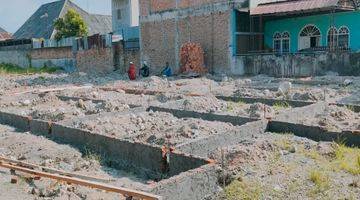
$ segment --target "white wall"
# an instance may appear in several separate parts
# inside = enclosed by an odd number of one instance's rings
[[[120,33],[122,28],[130,27],[139,25],[139,0],[112,0],[112,21],[113,31],[119,34]],[[117,14],[118,14],[117,10],[122,8],[122,18],[123,19],[119,20]]]
[[[131,12],[132,10],[131,17],[131,26],[139,26],[139,13],[140,15],[139,10],[140,10],[139,5],[139,0],[131,0]]]
[[[127,27],[130,26],[131,22],[130,13],[130,9],[129,1],[131,0],[112,0],[112,19],[113,31],[116,32],[120,31],[123,27]],[[118,9],[121,9],[122,18],[120,19],[118,19]]]

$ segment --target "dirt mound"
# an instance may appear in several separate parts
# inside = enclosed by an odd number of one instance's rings
[[[321,100],[325,97],[323,95],[318,93],[314,93],[310,91],[308,91],[304,93],[297,92],[294,94],[293,94],[292,98],[293,100],[310,101],[316,101]]]
[[[352,111],[351,108],[335,106],[333,105],[326,107],[326,108],[323,114],[320,114],[315,117],[318,119],[318,125],[322,126],[328,130],[340,131],[347,130],[360,130],[360,114]]]

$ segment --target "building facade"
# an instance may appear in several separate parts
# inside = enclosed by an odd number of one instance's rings
[[[220,0],[199,0],[195,1],[181,0],[140,0],[140,28],[141,60],[146,60],[150,65],[153,72],[159,72],[164,67],[166,62],[169,62],[175,73],[179,72],[180,55],[179,51],[182,45],[188,42],[199,43],[204,51],[205,66],[209,72],[213,73],[244,74],[242,67],[237,67],[236,55],[241,48],[245,49],[249,48],[249,43],[256,40],[250,40],[251,32],[249,24],[249,0],[228,1]]]
[[[295,52],[318,47],[330,47],[348,48],[355,51],[360,50],[360,40],[358,39],[360,35],[360,24],[356,21],[360,19],[360,11],[356,10],[357,11],[335,13],[333,14],[324,14],[302,17],[297,17],[271,21],[267,22],[265,26],[265,44],[276,51],[291,52]]]
[[[139,32],[138,28],[139,24],[139,0],[112,0],[112,23],[113,31],[115,35],[122,35],[122,36],[125,40],[128,39],[138,38],[139,36]]]
[[[360,19],[360,12],[357,8],[356,1],[348,0],[295,0],[290,1],[284,1],[261,4],[251,10],[252,17],[261,17],[264,21],[264,50],[285,53],[292,53],[311,50],[311,51],[352,50],[356,51],[360,49],[360,41],[357,41],[356,37],[360,36],[360,24],[356,21]]]

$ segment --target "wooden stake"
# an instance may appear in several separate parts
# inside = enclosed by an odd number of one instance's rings
[[[11,165],[11,164],[0,161],[0,167],[6,168],[34,175],[52,179],[58,180],[60,181],[79,185],[98,189],[121,194],[125,196],[128,196],[140,198],[146,200],[162,200],[162,197],[148,193],[120,187],[117,187],[100,183],[96,182],[83,180],[78,178],[69,177],[55,174],[48,173],[30,169],[18,166]]]

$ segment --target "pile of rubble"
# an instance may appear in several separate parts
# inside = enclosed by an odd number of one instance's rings
[[[196,43],[186,43],[182,45],[180,52],[180,59],[181,68],[180,72],[183,73],[194,73],[203,74],[207,71],[204,64],[204,52],[200,44]]]

